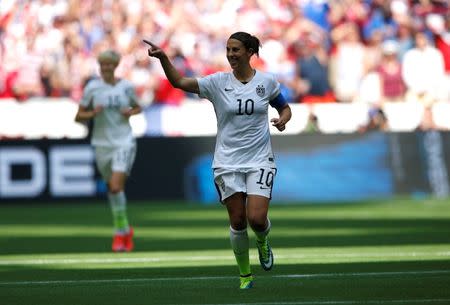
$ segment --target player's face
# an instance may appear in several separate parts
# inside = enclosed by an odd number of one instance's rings
[[[232,69],[235,70],[239,68],[241,66],[248,65],[250,59],[251,53],[245,47],[241,41],[234,39],[230,39],[227,41],[226,52],[228,61]]]
[[[109,79],[113,77],[114,76],[114,72],[118,64],[118,62],[112,59],[103,59],[99,61],[100,69],[101,74],[103,78]]]

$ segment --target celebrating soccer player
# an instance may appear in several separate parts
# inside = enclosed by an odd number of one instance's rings
[[[217,119],[217,135],[213,165],[214,179],[221,201],[226,207],[229,215],[231,244],[240,273],[240,289],[247,289],[253,287],[253,279],[249,258],[249,239],[247,231],[247,222],[255,233],[261,266],[265,270],[270,270],[273,265],[273,254],[267,238],[272,224],[267,217],[274,179],[277,172],[271,145],[268,115],[268,104],[278,111],[279,117],[271,119],[272,124],[280,131],[284,131],[286,123],[291,119],[291,109],[280,92],[280,85],[273,76],[254,69],[250,63],[251,57],[259,52],[260,42],[258,38],[244,32],[236,32],[229,37],[226,47],[226,55],[232,71],[215,73],[201,78],[184,77],[176,69],[162,49],[149,41],[143,40],[149,45],[148,56],[158,58],[169,81],[174,87],[196,94],[211,101],[214,107]]]

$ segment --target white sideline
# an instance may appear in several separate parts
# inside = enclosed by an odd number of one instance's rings
[[[335,301],[331,300],[325,301],[306,301],[284,302],[275,302],[241,303],[231,303],[223,304],[225,303],[215,304],[203,304],[206,305],[341,305],[364,304],[362,305],[394,304],[429,304],[436,303],[449,302],[450,299],[406,299],[404,300],[355,300]]]
[[[139,283],[146,282],[169,281],[180,281],[195,280],[199,281],[204,280],[221,280],[236,279],[236,276],[207,276],[201,277],[169,277],[147,278],[134,278],[112,279],[84,280],[65,280],[43,281],[24,281],[0,282],[0,287],[5,286],[20,286],[43,285],[63,285],[78,284],[76,285],[85,284],[99,284],[103,283],[107,284],[116,283]],[[322,278],[345,277],[352,277],[395,276],[401,275],[406,276],[440,275],[450,274],[450,270],[428,270],[424,271],[410,271],[388,272],[362,272],[340,273],[327,273],[305,274],[292,274],[263,276],[257,276],[260,278],[297,278],[301,279]]]

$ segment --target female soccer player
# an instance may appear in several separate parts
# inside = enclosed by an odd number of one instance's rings
[[[271,119],[272,125],[282,132],[291,117],[291,109],[280,93],[280,84],[270,75],[252,68],[250,60],[253,55],[259,55],[260,41],[256,37],[244,32],[236,32],[229,37],[226,47],[226,53],[232,72],[220,72],[199,78],[184,77],[178,72],[162,49],[149,41],[144,40],[149,46],[148,55],[159,59],[167,78],[174,87],[196,94],[211,101],[214,107],[217,119],[217,134],[214,158],[212,166],[214,173],[214,181],[218,190],[221,202],[226,206],[229,215],[231,244],[240,273],[240,289],[249,289],[254,285],[249,259],[249,240],[247,232],[247,222],[256,235],[260,263],[264,270],[270,270],[273,265],[273,255],[268,240],[268,235],[271,225],[268,216],[268,211],[276,169],[271,146],[268,117],[268,105],[275,107],[280,117]]]
[[[130,116],[137,114],[141,111],[134,88],[130,82],[115,77],[114,72],[120,61],[120,55],[111,49],[99,54],[98,59],[101,77],[88,82],[84,90],[83,95],[75,120],[81,122],[93,119],[94,125],[91,142],[95,149],[97,167],[108,187],[108,198],[112,212],[115,231],[113,238],[112,248],[114,252],[130,251],[134,248],[133,239],[133,230],[128,221],[126,209],[125,183],[133,165],[136,153],[136,144],[129,121]]]

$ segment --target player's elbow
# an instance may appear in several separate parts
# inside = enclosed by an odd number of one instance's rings
[[[173,87],[177,89],[181,89],[184,90],[182,84],[180,80],[176,80],[178,81],[174,81],[171,83]]]
[[[186,79],[184,77],[181,77],[174,79],[172,83],[173,87],[175,88],[184,90],[184,89],[186,86]]]
[[[181,90],[192,93],[199,93],[199,90],[197,80],[194,78],[185,77],[181,77],[177,83],[174,87]]]
[[[85,119],[87,118],[80,112],[78,112],[75,116],[74,120],[76,121],[74,122],[83,123],[85,122],[89,119]]]

